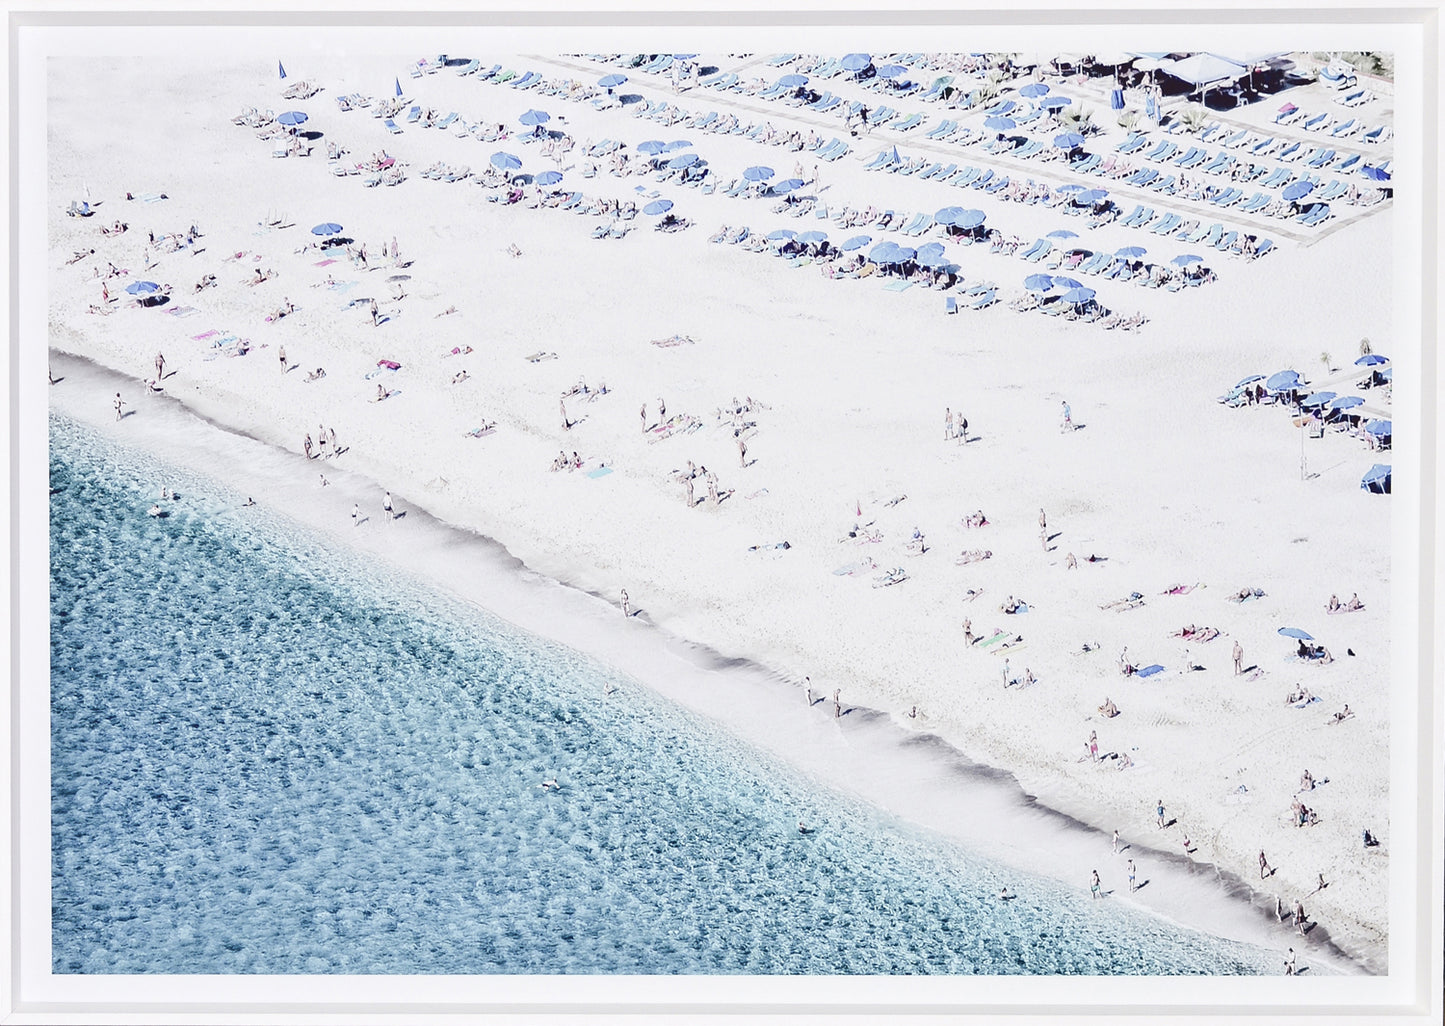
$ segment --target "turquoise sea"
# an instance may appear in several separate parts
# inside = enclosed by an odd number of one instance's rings
[[[207,481],[110,442],[94,430],[51,416],[51,532],[52,966],[55,973],[517,974],[1252,974],[1277,972],[1275,952],[1194,932],[1141,911],[999,865],[814,780],[603,665],[359,557]],[[161,519],[146,515],[164,480],[180,493]],[[1004,882],[1020,897],[999,900]]]

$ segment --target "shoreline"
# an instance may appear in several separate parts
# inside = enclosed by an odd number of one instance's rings
[[[1088,810],[1064,811],[1030,795],[1011,770],[975,762],[938,732],[909,725],[904,717],[859,705],[846,705],[839,731],[815,707],[811,721],[798,712],[797,686],[785,673],[743,655],[729,655],[673,633],[637,612],[634,626],[618,627],[616,608],[606,598],[531,568],[495,539],[436,517],[422,507],[398,503],[411,544],[382,549],[373,531],[359,538],[287,487],[281,499],[266,495],[257,503],[337,545],[376,557],[423,588],[438,588],[455,599],[610,665],[746,743],[760,748],[817,781],[862,799],[880,812],[949,839],[1000,863],[1074,887],[1080,859],[1118,870],[1123,857],[1108,854],[1109,831],[1089,821]],[[1263,947],[1299,944],[1297,934],[1276,924],[1247,881],[1222,868],[1132,840],[1126,845],[1151,893],[1124,899],[1175,925]],[[112,439],[246,493],[237,477],[301,488],[301,459],[175,397],[161,396],[137,416],[148,422],[141,431],[111,432]],[[143,385],[122,372],[73,353],[51,350],[59,383],[51,388],[51,410],[106,432],[105,399],[117,387]],[[1306,956],[1343,974],[1372,974],[1377,952],[1347,950],[1318,924],[1301,947]],[[349,502],[382,490],[362,473],[327,460],[333,494],[325,503],[340,513]],[[211,461],[220,447],[238,443],[249,448],[245,474],[234,464],[228,474]],[[467,556],[481,556],[483,572],[463,581],[455,567],[458,542]],[[981,817],[1005,829],[981,836],[957,826]],[[77,405],[76,386],[89,392],[85,405]],[[190,418],[205,428],[180,430]]]

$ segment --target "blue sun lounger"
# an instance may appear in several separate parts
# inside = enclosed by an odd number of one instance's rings
[[[386,118],[384,121],[384,126],[393,134],[401,134],[403,130],[392,118]]]

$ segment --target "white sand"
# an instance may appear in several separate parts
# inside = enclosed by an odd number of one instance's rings
[[[564,184],[592,196],[635,198],[638,183],[672,198],[696,227],[664,236],[645,222],[623,240],[592,241],[596,218],[489,204],[476,184],[427,182],[415,173],[437,159],[481,169],[498,148],[524,156],[528,172],[552,167],[515,140],[492,145],[414,126],[393,137],[364,112],[338,113],[332,96],[387,86],[409,58],[292,70],[327,87],[309,102],[286,103],[271,73],[169,62],[164,80],[150,64],[102,61],[51,69],[51,344],[139,378],[151,377],[157,349],[168,357],[167,392],[218,423],[299,454],[303,435],[333,424],[346,454],[307,471],[360,475],[414,507],[496,539],[534,571],[613,601],[624,587],[646,620],[726,655],[742,657],[943,738],[976,761],[1009,770],[1041,802],[1134,843],[1178,851],[1184,831],[1197,843],[1192,859],[1254,882],[1261,847],[1278,873],[1259,887],[1259,905],[1300,897],[1331,938],[1376,971],[1386,964],[1390,499],[1361,492],[1358,478],[1378,458],[1343,434],[1307,442],[1309,480],[1301,480],[1299,430],[1276,408],[1227,409],[1213,401],[1241,376],[1292,366],[1312,380],[1353,364],[1362,335],[1390,354],[1390,208],[1377,208],[1298,244],[1274,221],[1262,228],[1281,248],[1255,265],[1208,251],[1219,281],[1175,294],[1089,280],[1107,306],[1152,318],[1133,335],[996,308],[946,319],[940,296],[917,287],[901,295],[705,241],[721,224],[853,234],[828,222],[769,214],[769,201],[731,199],[632,178],[583,179],[570,157]],[[799,157],[737,137],[719,138],[443,73],[403,84],[424,104],[510,125],[531,105],[582,140],[690,139],[725,182],[756,162],[788,175]],[[973,205],[1026,242],[1058,226],[1082,232],[1093,248],[1139,244],[1163,260],[1191,247],[1115,226],[1092,233],[1071,218],[964,190],[862,171],[859,159],[894,141],[907,156],[928,141],[880,130],[822,173],[822,201],[917,210]],[[411,165],[411,181],[375,190],[327,175],[323,156],[284,160],[229,118],[247,106],[308,110],[312,127],[363,157],[384,147]],[[84,313],[101,295],[90,269],[108,259],[140,276],[147,230],[180,231],[199,225],[204,253],[167,255],[143,277],[173,284],[185,319],[123,303],[109,318]],[[392,301],[385,270],[318,267],[309,226],[336,220],[374,256],[395,235],[408,266],[407,299]],[[1026,637],[1010,664],[1039,678],[1028,691],[1001,688],[1003,660],[962,643],[963,616],[984,636],[996,624]],[[957,250],[966,279],[990,278],[1010,293],[1037,267],[975,247]],[[729,499],[688,511],[671,473],[691,459],[716,471]],[[657,401],[702,419],[702,431],[649,444],[638,427],[641,403],[655,422]],[[715,410],[737,396],[759,399],[746,469]],[[864,556],[909,570],[908,582],[885,590],[831,571]],[[1293,664],[1281,625],[1310,630],[1337,657],[1330,667]],[[761,110],[782,127],[790,109],[696,90],[680,101],[691,110]],[[1322,822],[1304,830],[1289,825],[1289,802],[1304,769],[1330,782],[1305,797]],[[195,335],[214,327],[252,339],[250,356],[209,360]],[[1208,669],[1181,675],[1185,643],[1169,634],[1188,622],[1226,632],[1189,655]],[[558,397],[581,377],[610,391],[592,403],[568,399],[573,430],[561,431]],[[1125,772],[1078,759],[1092,729],[1106,752],[1129,753],[1137,766]],[[605,478],[547,470],[559,449],[614,468]],[[858,504],[885,536],[878,545],[841,544]],[[1167,667],[1151,680],[1121,678],[1115,660],[1126,644],[1135,660]],[[402,394],[377,405],[369,372],[382,357],[404,365],[381,380]],[[1236,638],[1264,678],[1246,683],[1234,677],[1228,651]],[[63,207],[87,185],[100,211],[87,222],[64,217]],[[967,414],[970,444],[943,441],[944,407]],[[309,501],[349,529],[349,507],[317,486]],[[346,301],[374,295],[391,320],[376,328]],[[1359,592],[1365,611],[1326,617],[1326,598]],[[1302,712],[1283,703],[1298,682],[1324,699]],[[1135,590],[1147,603],[1124,613],[1099,607]],[[996,612],[1008,594],[1035,606],[1022,618]],[[126,99],[145,86],[152,114],[135,119]],[[932,546],[923,557],[903,554],[915,525]],[[1268,597],[1239,606],[1224,597],[1247,584]],[[317,286],[329,274],[359,283],[343,296]],[[298,312],[274,325],[263,320],[286,296]],[[559,75],[562,66],[528,58],[507,65]],[[773,559],[746,550],[785,539],[792,547]],[[994,558],[958,567],[953,557],[980,546]],[[1157,832],[1152,809],[1161,797],[1175,826]],[[254,289],[240,283],[259,265],[277,276]],[[647,343],[678,332],[696,344],[661,349]],[[991,526],[966,531],[960,517],[983,509]],[[1043,552],[1036,517],[1043,506],[1054,538]],[[1083,430],[1059,432],[1061,398]],[[1109,557],[1065,571],[1065,553]],[[1338,727],[1325,722],[1347,701],[1357,717]],[[118,217],[132,230],[115,240],[98,230]],[[1094,712],[1107,695],[1123,710],[1115,721]],[[160,203],[125,202],[126,193],[166,192]],[[220,286],[192,296],[191,284],[209,272]],[[463,435],[486,419],[499,430],[478,440]],[[297,226],[260,232],[271,211]],[[303,369],[281,376],[277,345]],[[1367,853],[1359,842],[1365,826],[1385,842]],[[986,155],[938,146],[962,165]],[[1056,164],[1019,172],[1063,181]],[[672,98],[647,81],[620,90]],[[73,250],[95,247],[96,258],[65,266]],[[817,120],[824,139],[843,133],[840,122]],[[1188,596],[1161,595],[1169,585],[1199,583]]]

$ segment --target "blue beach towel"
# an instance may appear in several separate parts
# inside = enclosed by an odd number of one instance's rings
[[[1154,664],[1136,671],[1135,675],[1139,677],[1148,677],[1163,672],[1164,667],[1158,664]]]
[[[599,478],[612,473],[612,467],[603,466],[587,472],[587,476],[590,478]]]

